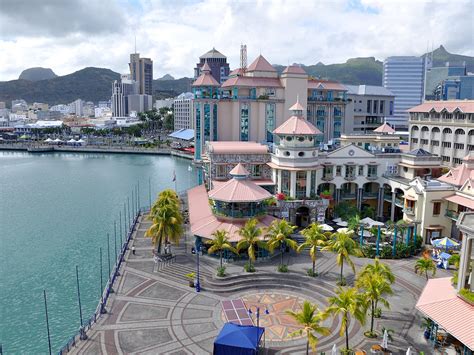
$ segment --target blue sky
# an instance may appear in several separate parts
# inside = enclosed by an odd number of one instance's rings
[[[473,29],[474,0],[431,1],[413,0],[254,0],[100,0],[41,0],[3,0],[0,15],[0,51],[9,55],[0,56],[0,80],[16,79],[22,70],[29,67],[40,66],[52,68],[58,75],[65,75],[88,66],[103,67],[119,72],[126,72],[129,55],[134,49],[134,38],[136,34],[138,51],[144,56],[152,58],[154,62],[154,74],[156,78],[168,73],[176,77],[191,76],[199,56],[214,46],[226,55],[232,68],[238,66],[240,43],[247,43],[249,62],[261,53],[273,64],[301,63],[305,64],[345,62],[348,58],[373,56],[380,60],[392,55],[421,55],[426,51],[427,45],[437,47],[442,43],[450,52],[474,56]],[[37,16],[29,16],[32,10]]]

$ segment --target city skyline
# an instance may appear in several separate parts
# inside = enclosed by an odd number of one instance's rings
[[[22,70],[39,66],[51,68],[58,75],[65,75],[89,66],[105,67],[121,73],[128,72],[125,58],[134,52],[134,40],[137,36],[137,52],[154,60],[154,79],[169,73],[176,77],[191,76],[197,57],[214,47],[227,56],[232,69],[238,67],[240,43],[247,43],[249,61],[261,53],[273,64],[287,65],[292,63],[315,64],[320,61],[327,64],[345,62],[348,58],[373,56],[379,60],[395,55],[419,55],[442,44],[451,52],[466,55],[474,55],[472,32],[473,1],[457,1],[456,6],[444,1],[399,1],[355,0],[318,3],[304,2],[298,6],[286,1],[233,2],[229,1],[217,2],[211,0],[178,2],[134,0],[104,1],[99,4],[78,0],[58,5],[52,0],[35,7],[38,16],[33,19],[25,17],[33,4],[30,0],[21,2],[2,0],[0,49],[11,54],[0,59],[0,81],[17,79]]]

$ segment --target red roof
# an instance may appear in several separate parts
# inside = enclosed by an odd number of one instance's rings
[[[209,198],[220,201],[231,202],[258,202],[270,198],[272,195],[268,191],[254,183],[252,180],[233,178],[213,189],[208,192]]]
[[[248,66],[247,70],[248,72],[257,71],[276,72],[276,69],[261,55],[260,55]]]
[[[228,173],[231,175],[242,176],[246,176],[250,175],[249,173],[241,163],[239,163]]]
[[[254,142],[228,141],[215,141],[211,142],[208,142],[207,145],[209,153],[220,154],[226,154],[230,153],[239,154],[264,154],[268,153],[268,147],[260,143]]]
[[[238,242],[241,238],[238,232],[240,228],[244,226],[245,221],[228,221],[220,220],[213,214],[209,205],[207,192],[204,184],[188,190],[189,217],[191,228],[191,232],[195,235],[209,239],[213,239],[212,234],[218,230],[224,230],[228,232],[229,241],[234,242]],[[258,227],[268,227],[275,219],[275,217],[267,215],[260,219],[259,221]]]
[[[451,277],[446,278],[429,279],[416,305],[416,308],[443,328],[450,334],[474,351],[474,307],[465,301],[458,297],[456,291],[451,284]]]
[[[311,89],[316,89],[321,88],[324,90],[326,90],[347,91],[347,88],[343,85],[337,82],[322,80],[317,80],[312,79],[308,80],[308,88]]]
[[[458,110],[463,113],[474,113],[474,100],[449,100],[447,101],[427,101],[417,106],[410,108],[407,112],[418,112],[427,113],[433,110],[439,113],[445,110],[450,113],[454,112],[454,111]]]
[[[192,85],[193,87],[204,86],[220,86],[220,85],[211,74],[207,71],[205,71],[194,81]]]
[[[227,79],[222,85],[223,88],[228,87],[240,86],[241,87],[282,87],[281,83],[279,78],[254,77],[242,76],[234,76]]]
[[[297,135],[315,135],[322,134],[322,132],[312,124],[312,123],[300,116],[292,116],[282,124],[273,131],[274,134]]]
[[[291,111],[303,111],[304,109],[304,108],[299,102],[299,98],[297,98],[297,102],[292,106],[288,109]]]
[[[380,133],[395,133],[395,131],[390,125],[385,122],[385,123],[380,126],[373,131],[373,132]]]
[[[457,186],[461,186],[469,179],[474,179],[474,170],[468,167],[467,163],[472,157],[470,154],[463,159],[465,161],[459,166],[455,168],[452,168],[449,172],[442,176],[438,178],[438,180],[444,182]]]
[[[302,74],[306,75],[307,74],[303,68],[301,66],[297,65],[290,65],[285,68],[282,73],[285,74],[287,73],[292,74]]]

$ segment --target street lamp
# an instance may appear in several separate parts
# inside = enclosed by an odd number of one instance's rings
[[[256,306],[250,306],[247,311],[250,318],[252,317],[252,307],[255,307],[255,311],[257,323],[257,347],[256,351],[258,355],[259,343],[259,327],[260,311],[260,307]],[[267,316],[269,314],[269,310],[266,308],[264,312]]]
[[[199,264],[199,254],[202,249],[202,248],[201,244],[199,244],[196,249],[197,263],[197,279],[195,287],[196,291],[196,292],[200,292],[201,289],[200,284]]]

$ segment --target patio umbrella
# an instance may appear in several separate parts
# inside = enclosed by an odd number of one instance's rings
[[[414,355],[414,353],[411,347],[412,346],[409,346],[406,352],[406,355]]]
[[[47,142],[48,143],[54,141],[50,138],[48,138],[43,142]]]
[[[337,223],[342,222],[342,219],[340,218],[336,218],[332,220],[334,221],[333,222]]]
[[[382,349],[386,350],[388,347],[388,334],[387,330],[385,330],[383,336],[382,342],[381,345]]]
[[[366,217],[362,219],[361,218],[360,222],[366,225],[372,226],[371,225],[372,223],[376,221],[374,220],[373,219],[369,217]]]
[[[327,224],[322,224],[319,226],[321,226],[323,231],[333,231],[334,229],[334,228]]]
[[[339,228],[338,227],[337,232],[344,233],[348,233],[349,231],[349,229],[347,228]]]
[[[451,239],[447,237],[446,237],[439,239],[435,240],[432,242],[433,246],[437,247],[438,248],[443,248],[447,249],[445,250],[458,248],[460,244]]]
[[[338,226],[343,227],[347,227],[348,225],[348,223],[344,221],[343,221],[336,223]]]
[[[337,355],[338,353],[337,349],[336,344],[334,344],[331,351],[331,355]]]
[[[366,230],[364,230],[363,233],[363,237],[371,237],[372,235],[372,233],[370,231]]]

